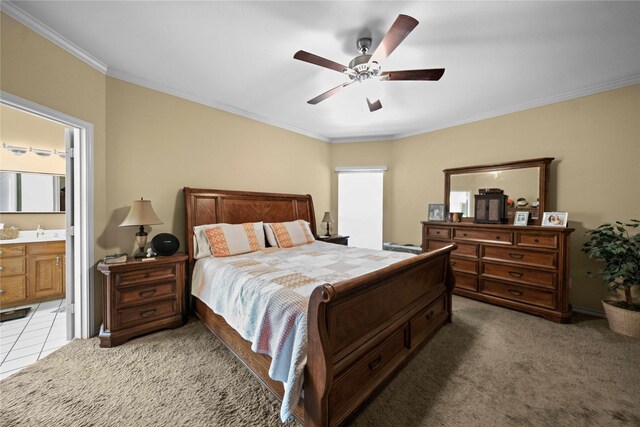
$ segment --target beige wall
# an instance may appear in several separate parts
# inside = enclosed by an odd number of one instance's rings
[[[223,189],[312,194],[318,222],[330,204],[330,149],[329,144],[252,120],[115,79],[107,78],[107,126],[108,130],[107,175],[108,223],[98,238],[97,244],[110,250],[133,251],[135,229],[117,227],[127,214],[133,200],[142,197],[149,199],[163,224],[152,227],[149,237],[160,232],[167,232],[177,235],[184,250],[184,213],[182,188],[186,186]]]
[[[605,294],[604,287],[597,280],[586,278],[586,271],[598,267],[579,251],[585,240],[585,231],[606,222],[640,217],[640,173],[638,167],[640,159],[640,84],[624,88],[486,120],[406,138],[386,144],[378,142],[332,145],[332,167],[359,164],[390,164],[390,169],[384,179],[391,184],[385,187],[385,217],[384,240],[420,244],[420,220],[425,220],[427,203],[443,203],[444,169],[449,168],[541,157],[556,157],[552,167],[550,209],[569,212],[570,226],[577,229],[572,236],[572,301],[575,306],[602,311],[599,301]],[[333,185],[332,206],[336,207],[337,187]],[[358,162],[358,153],[367,153],[367,158]]]

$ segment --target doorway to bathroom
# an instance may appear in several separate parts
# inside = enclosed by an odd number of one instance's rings
[[[75,338],[87,338],[93,334],[94,324],[92,282],[93,248],[92,146],[93,127],[90,123],[3,92],[0,97],[3,127],[2,142],[2,161],[0,165],[0,214],[5,227],[10,227],[12,221],[21,224],[23,229],[16,238],[0,241],[0,261],[13,268],[0,270],[3,275],[3,289],[0,293],[1,311],[8,312],[27,307],[31,308],[23,318],[3,321],[0,325],[0,355],[2,359],[0,369],[3,378],[10,371],[14,372],[23,364],[29,364]],[[34,119],[38,121],[37,129],[48,129],[58,135],[51,145],[43,135],[33,135]],[[26,124],[30,136],[22,139],[6,129],[18,129]]]

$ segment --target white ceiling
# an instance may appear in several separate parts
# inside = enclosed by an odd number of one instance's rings
[[[96,67],[106,66],[109,75],[237,113],[321,139],[335,141],[390,139],[437,129],[640,82],[640,2],[632,2],[312,2],[116,1],[5,1],[2,9],[61,43],[58,35],[93,58]],[[347,80],[345,75],[293,59],[293,54],[301,49],[346,65],[357,53],[355,46],[359,33],[372,33],[374,49],[400,12],[414,17],[421,23],[381,66],[386,70],[446,67],[444,77],[438,82],[381,82],[345,88],[342,92],[313,107],[305,101]],[[380,97],[384,109],[370,114],[364,96]]]

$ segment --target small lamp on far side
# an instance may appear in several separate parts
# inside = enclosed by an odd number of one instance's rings
[[[139,230],[136,234],[136,242],[139,248],[139,252],[135,256],[135,258],[146,258],[145,249],[147,238],[147,234],[144,229],[144,225],[157,225],[162,224],[162,221],[158,218],[153,209],[149,200],[144,200],[142,198],[139,200],[133,201],[132,207],[127,216],[119,226],[140,226]]]
[[[330,212],[326,211],[328,212],[325,212],[323,218],[321,222],[327,223],[326,224],[326,236],[330,236],[330,223],[334,221],[332,217]]]

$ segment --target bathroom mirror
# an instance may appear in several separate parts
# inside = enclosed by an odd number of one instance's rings
[[[530,223],[539,224],[543,213],[548,205],[548,191],[550,168],[553,158],[541,158],[488,165],[484,165],[445,169],[445,208],[447,212],[462,212],[463,221],[473,221],[474,208],[474,195],[479,194],[479,189],[492,188],[502,189],[507,196],[516,203],[519,198],[526,198],[527,206],[510,206],[507,211],[510,224],[516,211],[530,211]]]
[[[52,174],[41,173],[6,171],[0,171],[0,212],[7,213],[18,213],[22,212],[37,213],[55,213],[64,212],[65,208],[65,176]]]

